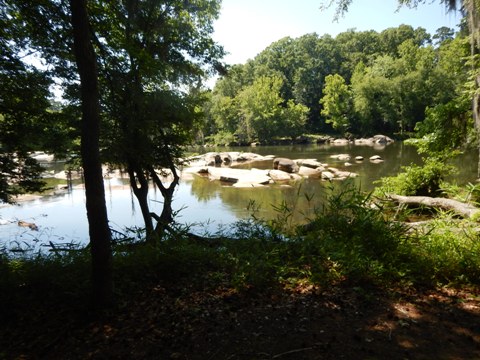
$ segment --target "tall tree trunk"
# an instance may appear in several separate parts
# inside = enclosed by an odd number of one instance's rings
[[[477,140],[478,144],[477,144],[479,156],[478,160],[477,169],[477,179],[480,179],[480,94],[478,94],[478,90],[477,90],[473,98],[473,114],[475,130],[476,130]],[[476,75],[476,89],[479,89],[480,89],[480,75]]]
[[[479,22],[480,22],[476,0],[466,0],[462,2],[467,12],[469,29],[471,38],[470,39],[472,62],[472,71],[475,77],[475,91],[472,102],[472,111],[477,138],[479,155],[477,170],[477,178],[480,178],[480,95],[478,92],[480,88],[480,74],[477,60],[475,59],[478,54],[478,50],[480,45]],[[450,3],[455,3],[455,1],[451,0]]]
[[[81,143],[81,151],[85,180],[86,207],[89,226],[92,266],[92,277],[93,305],[98,311],[112,305],[113,299],[112,259],[111,242],[111,234],[108,222],[103,179],[99,148],[100,122],[100,114],[98,80],[98,75],[95,52],[91,42],[89,21],[86,0],[70,0],[70,6],[74,39],[74,52],[81,84],[82,116]]]

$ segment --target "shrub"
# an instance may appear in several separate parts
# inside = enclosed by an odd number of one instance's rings
[[[375,183],[381,186],[375,190],[377,195],[392,193],[409,196],[439,196],[443,181],[446,176],[451,175],[454,171],[454,167],[448,164],[440,158],[431,157],[424,160],[423,166],[413,165],[407,166],[402,168],[403,171],[397,175],[392,177],[384,177]]]

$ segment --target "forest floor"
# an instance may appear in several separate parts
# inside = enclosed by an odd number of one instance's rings
[[[257,292],[253,289],[240,293],[227,287],[210,287],[181,281],[175,284],[158,284],[138,287],[135,294],[122,297],[117,309],[100,320],[92,320],[80,313],[75,315],[66,303],[51,304],[47,312],[42,304],[31,303],[31,309],[0,325],[0,359],[203,359],[207,360],[326,359],[480,359],[480,292],[474,289],[464,290],[441,289],[431,290],[380,289],[375,287],[340,284],[323,289],[309,286],[282,291]]]

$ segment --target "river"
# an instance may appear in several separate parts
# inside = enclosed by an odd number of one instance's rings
[[[177,222],[191,226],[192,230],[203,235],[228,230],[231,224],[239,219],[249,217],[254,211],[256,216],[263,218],[272,218],[278,215],[278,208],[283,204],[294,210],[293,222],[310,215],[321,206],[325,190],[329,183],[318,179],[306,179],[290,187],[277,185],[245,189],[222,185],[218,182],[199,176],[183,179],[174,194],[174,208],[178,213]],[[24,202],[18,205],[0,205],[0,246],[9,249],[37,249],[51,242],[55,244],[72,243],[84,244],[88,242],[88,229],[86,217],[84,192],[81,187],[54,195]],[[354,172],[360,174],[354,181],[361,189],[367,191],[373,188],[373,182],[383,177],[397,174],[403,166],[421,161],[414,147],[397,142],[387,146],[321,145],[261,146],[250,148],[222,148],[218,151],[245,151],[296,159],[303,158],[314,159],[340,169]],[[106,180],[106,198],[111,228],[124,234],[127,228],[134,231],[143,225],[139,209],[126,181],[115,179]],[[460,184],[475,182],[478,156],[475,151],[461,156],[454,162],[460,169],[454,180]],[[158,191],[150,191],[150,209],[160,214],[162,198]],[[351,166],[345,167],[345,162],[332,159],[331,155],[346,153],[352,155]],[[39,230],[34,230],[16,225],[19,220],[35,223]],[[244,165],[242,167],[271,168],[272,161]],[[367,159],[373,155],[379,155],[385,160],[381,163],[372,163]],[[366,160],[359,162],[354,162],[355,156],[363,156]],[[214,151],[218,149],[200,149],[198,151]]]

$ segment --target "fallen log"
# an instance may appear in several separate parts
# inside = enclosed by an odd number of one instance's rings
[[[480,209],[476,207],[471,204],[451,199],[443,198],[435,198],[424,196],[405,196],[390,194],[388,198],[400,204],[408,205],[421,206],[425,206],[433,208],[438,208],[446,210],[452,211],[456,214],[465,218],[472,219],[480,219]]]

